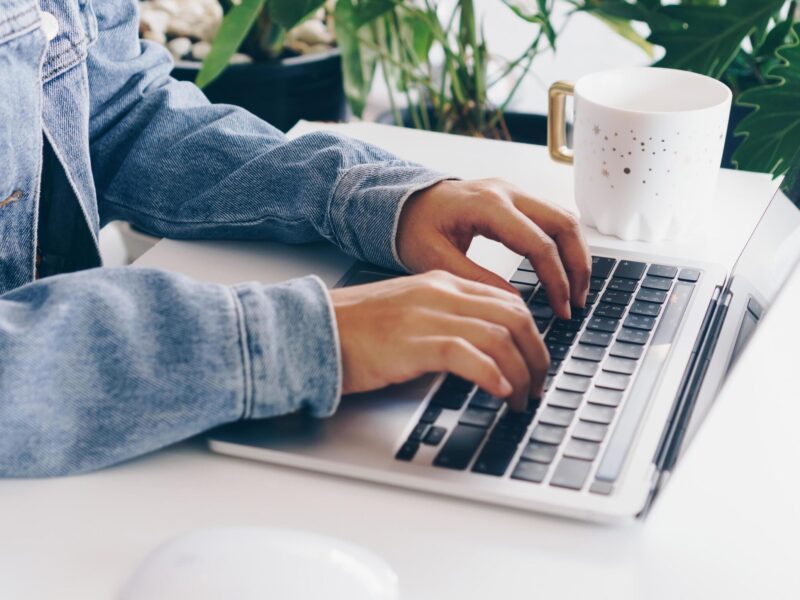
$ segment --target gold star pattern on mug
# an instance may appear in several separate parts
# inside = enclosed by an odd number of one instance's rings
[[[597,135],[601,132],[600,127],[597,125],[595,125],[593,129],[594,134]]]
[[[608,170],[604,168],[603,168],[601,172],[602,176],[607,178],[610,174]]]

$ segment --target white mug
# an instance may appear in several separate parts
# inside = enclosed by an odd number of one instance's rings
[[[548,146],[553,160],[574,165],[575,197],[582,221],[604,233],[628,240],[658,241],[680,237],[692,231],[694,225],[707,218],[714,195],[725,139],[732,95],[727,86],[709,77],[689,72],[669,69],[641,67],[617,69],[586,75],[575,83],[557,82],[549,89]],[[565,101],[567,95],[574,95],[573,149],[566,146]]]

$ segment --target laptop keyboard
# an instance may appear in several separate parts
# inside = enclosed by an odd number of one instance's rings
[[[399,460],[412,462],[422,445],[439,447],[432,462],[435,467],[458,470],[470,470],[481,475],[510,478],[528,483],[605,494],[612,493],[648,398],[629,401],[627,397],[654,336],[670,341],[677,331],[694,287],[701,275],[699,270],[594,256],[587,306],[583,309],[573,307],[571,320],[556,319],[532,265],[526,258],[510,280],[526,301],[539,331],[543,334],[551,359],[543,400],[531,401],[526,412],[510,412],[503,401],[450,373],[424,409],[421,417],[395,456]],[[458,423],[449,429],[437,423],[444,411],[456,411]]]

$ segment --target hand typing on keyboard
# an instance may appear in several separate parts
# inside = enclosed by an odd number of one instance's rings
[[[331,293],[338,326],[342,356],[344,393],[362,392],[409,380],[428,372],[448,371],[469,380],[499,398],[505,398],[513,410],[524,411],[530,397],[541,397],[549,363],[548,351],[525,302],[517,293],[458,277],[443,271],[432,271],[424,274],[335,289]]]
[[[550,304],[557,318],[570,319],[570,305],[584,307],[590,282],[591,258],[575,217],[566,211],[532,197],[505,181],[489,179],[473,181],[444,181],[415,194],[407,201],[400,214],[396,243],[398,255],[408,269],[417,273],[435,269],[442,269],[463,277],[514,291],[503,279],[472,262],[465,255],[474,236],[481,235],[498,241],[529,260],[544,287]]]

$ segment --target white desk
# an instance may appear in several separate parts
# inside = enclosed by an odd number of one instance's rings
[[[229,525],[271,525],[316,531],[359,543],[381,554],[399,573],[404,599],[466,598],[795,598],[800,597],[798,481],[800,408],[796,383],[798,322],[789,310],[800,300],[800,278],[795,278],[764,324],[765,335],[747,350],[751,365],[735,374],[647,522],[623,527],[607,528],[212,455],[196,440],[96,474],[51,480],[0,481],[0,598],[19,600],[51,598],[108,599],[150,549],[174,535],[198,528]],[[503,175],[544,198],[570,205],[569,169],[551,164],[541,148],[417,134],[369,125],[348,125],[340,128],[422,162],[466,176]],[[723,174],[717,208],[720,219],[709,227],[709,238],[646,249],[678,256],[691,256],[730,264],[774,184],[764,177],[737,173]],[[192,272],[200,268],[192,259],[197,243],[163,242],[142,261]],[[224,252],[258,252],[252,244],[226,244]],[[618,245],[589,231],[591,242]],[[784,349],[767,353],[763,347]]]

